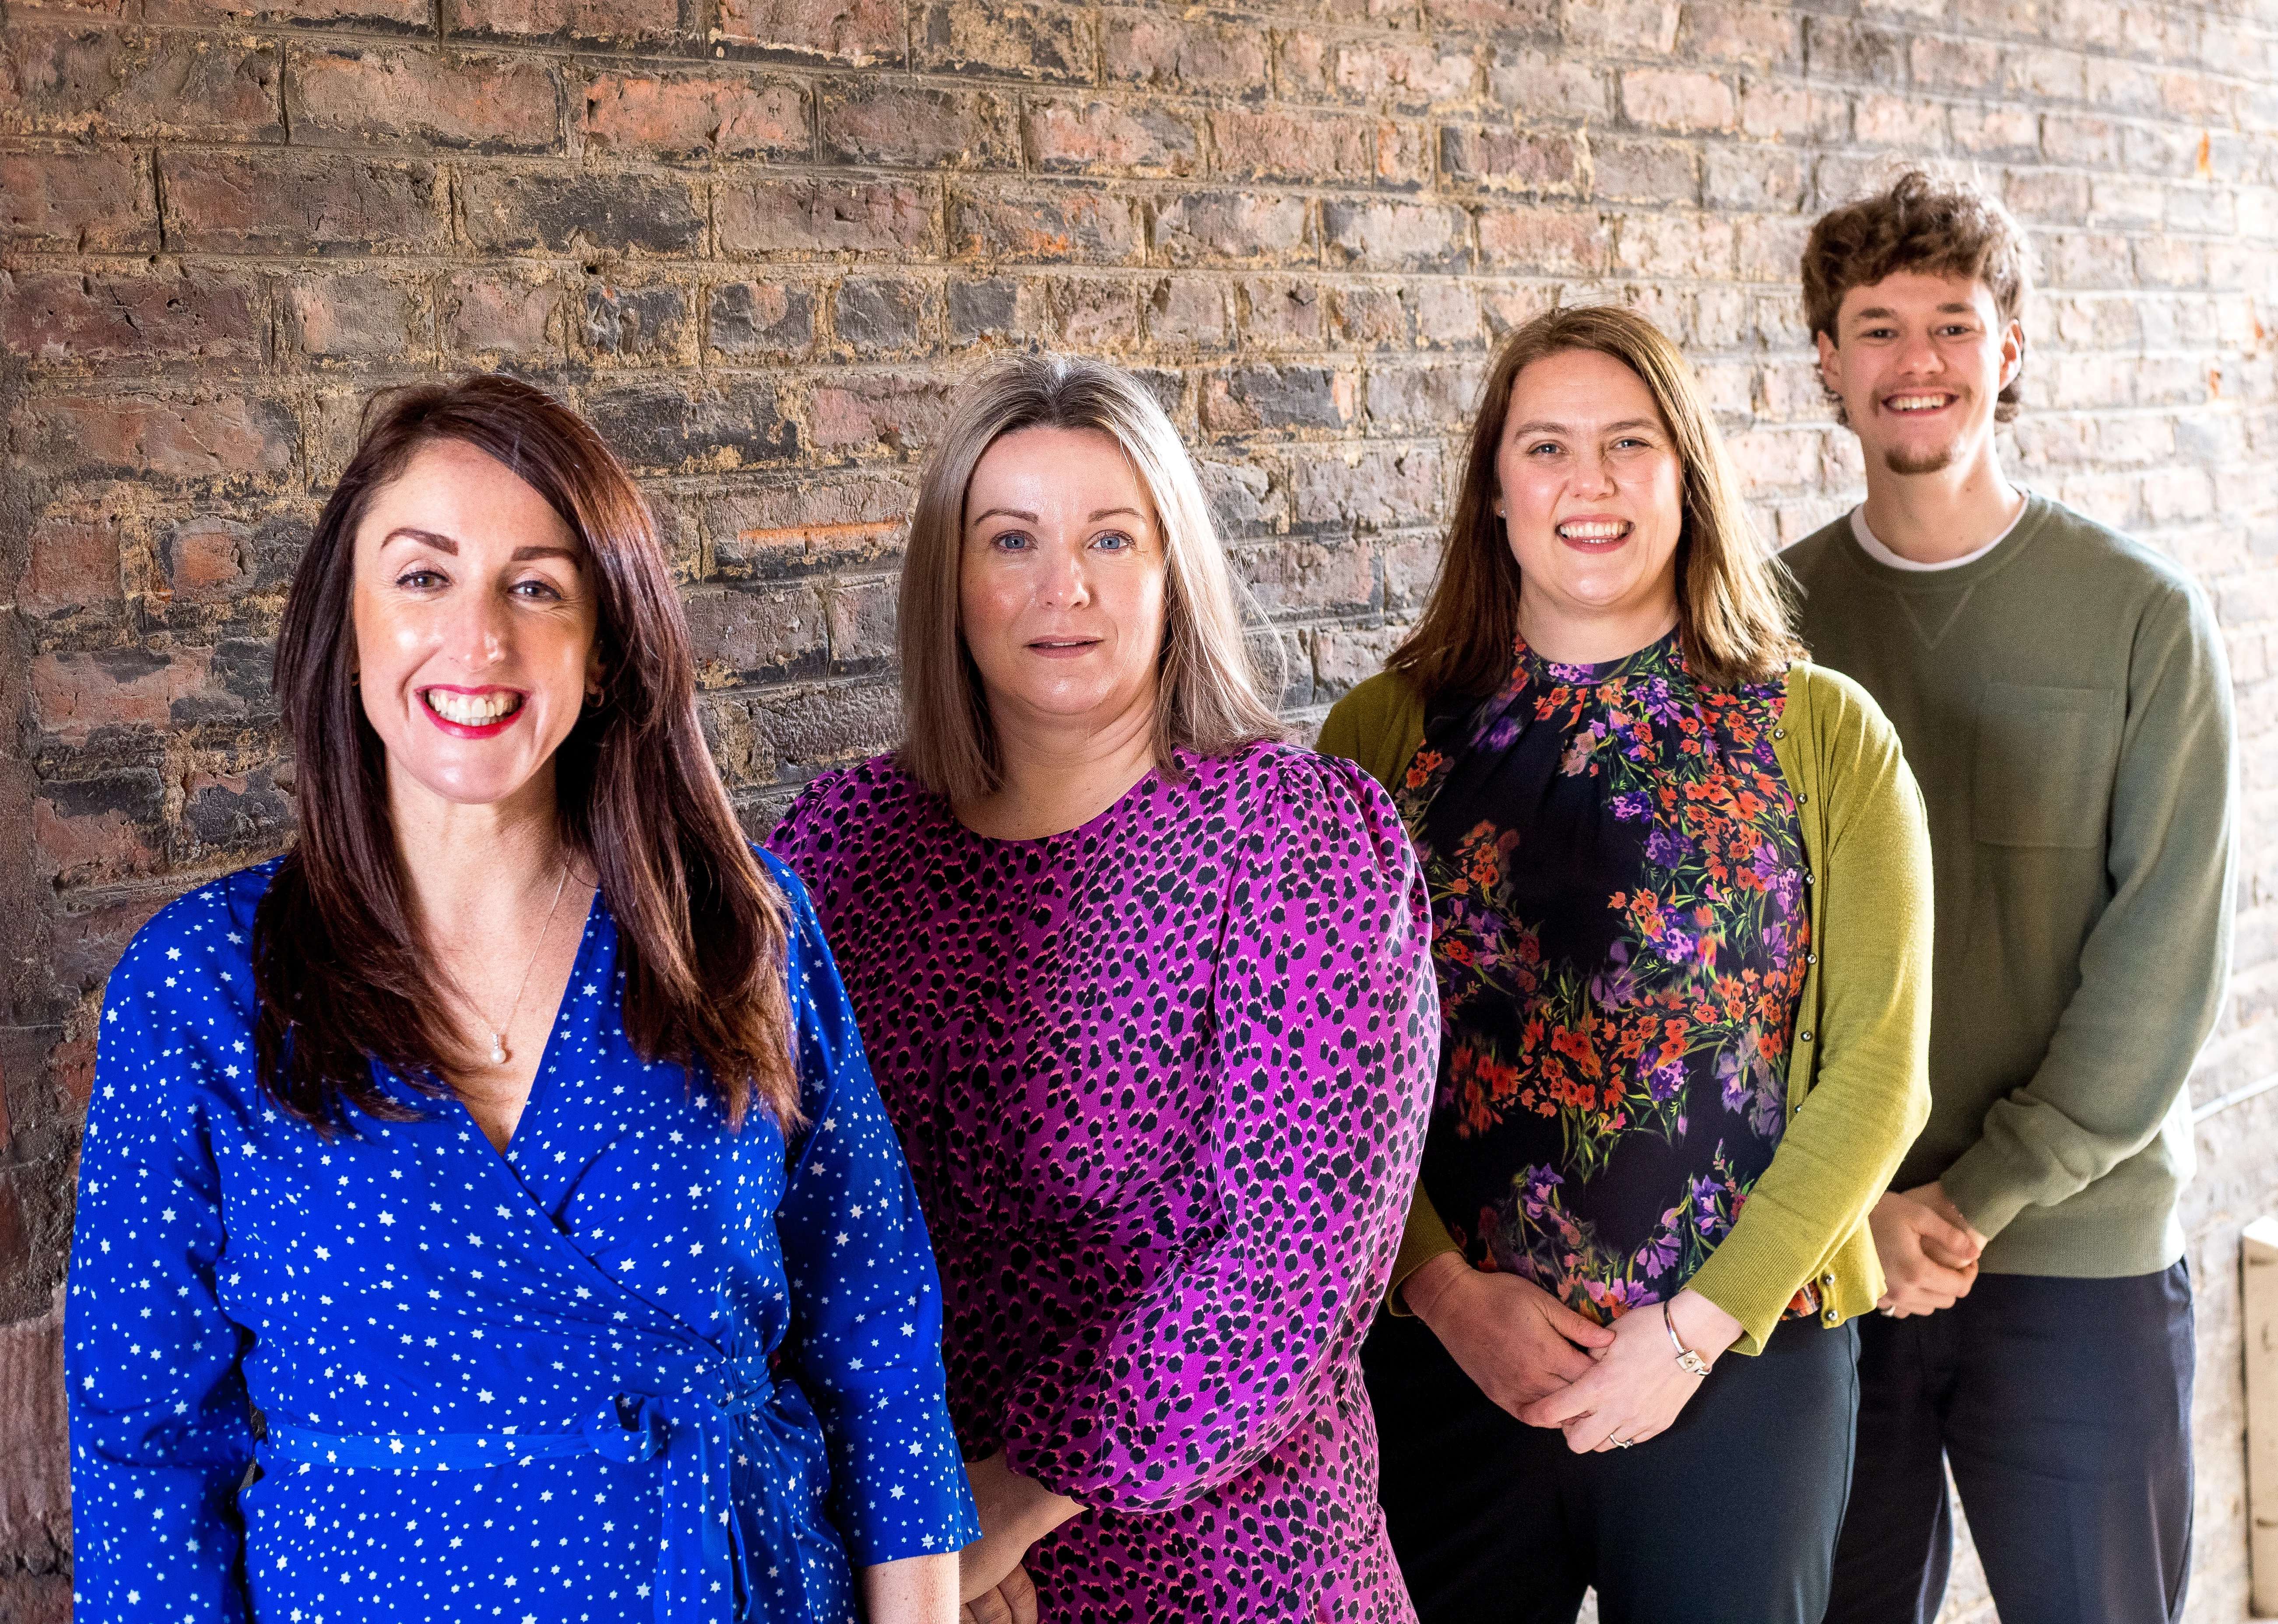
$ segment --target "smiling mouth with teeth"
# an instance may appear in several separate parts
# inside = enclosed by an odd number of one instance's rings
[[[438,716],[461,727],[483,728],[497,724],[516,714],[524,704],[524,695],[508,690],[478,694],[462,693],[438,688],[423,690],[422,700]]]
[[[1886,402],[1888,409],[1899,412],[1915,412],[1938,409],[1953,402],[1955,397],[1948,395],[1937,394],[1894,397]]]
[[[1633,527],[1626,522],[1599,521],[1562,524],[1556,527],[1556,533],[1564,540],[1586,542],[1605,542],[1622,540]]]

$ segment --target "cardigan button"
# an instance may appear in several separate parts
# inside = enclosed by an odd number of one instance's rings
[[[1799,1042],[1808,1043],[1813,1040],[1813,1034],[1808,1030],[1804,1030],[1799,1034]]]
[[[1785,735],[1784,728],[1777,727],[1773,730],[1772,735],[1774,739],[1784,739]]]
[[[1807,953],[1807,965],[1816,965],[1816,953]]]

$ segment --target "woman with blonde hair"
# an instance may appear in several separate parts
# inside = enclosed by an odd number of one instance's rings
[[[1365,1356],[1385,1453],[1382,1494],[1395,1546],[1424,1620],[1571,1621],[1593,1585],[1607,1624],[1816,1624],[1825,1606],[1856,1412],[1855,1327],[1883,1291],[1866,1219],[1927,1114],[1930,856],[1921,802],[1890,725],[1860,687],[1802,659],[1700,389],[1673,344],[1632,311],[1592,306],[1547,312],[1515,332],[1492,367],[1432,601],[1388,669],[1341,701],[1321,737],[1394,788],[1430,885],[1442,1017],[1441,1076],[1389,1305]]]
[[[1387,1279],[1420,1145],[1436,1033],[1425,893],[1390,799],[1355,767],[1287,746],[1245,646],[1238,586],[1218,543],[1194,469],[1161,408],[1130,376],[1098,363],[1042,356],[1010,360],[965,391],[925,471],[912,520],[899,605],[907,740],[900,751],[817,779],[790,811],[772,843],[809,884],[837,949],[889,1107],[906,1145],[943,1268],[951,1406],[981,1513],[982,1538],[964,1551],[963,1592],[971,1620],[1410,1620],[1374,1496],[1376,1462],[1357,1349]]]

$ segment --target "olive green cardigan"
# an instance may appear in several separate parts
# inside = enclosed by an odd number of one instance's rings
[[[1923,804],[1892,729],[1867,692],[1846,677],[1805,662],[1792,667],[1774,754],[1796,798],[1808,875],[1809,948],[1788,1070],[1788,1122],[1777,1148],[1730,1233],[1688,1283],[1742,1322],[1738,1351],[1756,1353],[1800,1287],[1816,1282],[1825,1325],[1834,1326],[1874,1306],[1884,1286],[1866,1220],[1927,1118],[1932,903],[1931,859]],[[1354,761],[1389,789],[1395,789],[1423,739],[1424,704],[1406,678],[1390,670],[1362,682],[1333,709],[1320,732],[1319,748]],[[1393,1292],[1424,1262],[1456,1246],[1419,1184],[1409,1215],[1393,1279]]]

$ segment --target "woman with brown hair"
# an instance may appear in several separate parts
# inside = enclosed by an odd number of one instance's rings
[[[1393,787],[1431,888],[1442,1023],[1439,1091],[1389,1300],[1365,1355],[1385,1456],[1381,1492],[1395,1549],[1424,1620],[1571,1621],[1593,1585],[1607,1624],[1813,1624],[1824,1610],[1856,1409],[1854,1317],[1882,1292],[1866,1218],[1925,1116],[1930,874],[1922,805],[1887,722],[1858,686],[1803,661],[1701,392],[1676,348],[1632,311],[1591,306],[1547,312],[1515,332],[1492,367],[1432,601],[1388,669],[1333,710],[1321,739]]]
[[[1356,768],[1287,746],[1244,640],[1239,595],[1190,461],[1162,410],[1135,379],[1101,364],[1039,356],[1005,363],[964,393],[929,459],[913,515],[899,606],[907,744],[809,786],[773,839],[811,885],[833,938],[941,1252],[951,1404],[983,1528],[962,1559],[968,1616],[976,1622],[1401,1620],[1412,1618],[1384,1536],[1357,1347],[1384,1284],[1415,1167],[1433,1066],[1433,1001],[1423,889],[1388,797]]]
[[[977,1533],[943,1400],[939,1290],[922,1221],[816,918],[796,877],[744,841],[699,734],[685,624],[648,509],[593,429],[542,392],[501,377],[404,392],[381,409],[325,508],[294,578],[277,652],[276,685],[296,751],[300,838],[287,856],[205,884],[145,926],[109,981],[85,1147],[67,1321],[80,1605],[103,1620],[589,1619],[946,1621],[955,1611],[955,1551]]]

